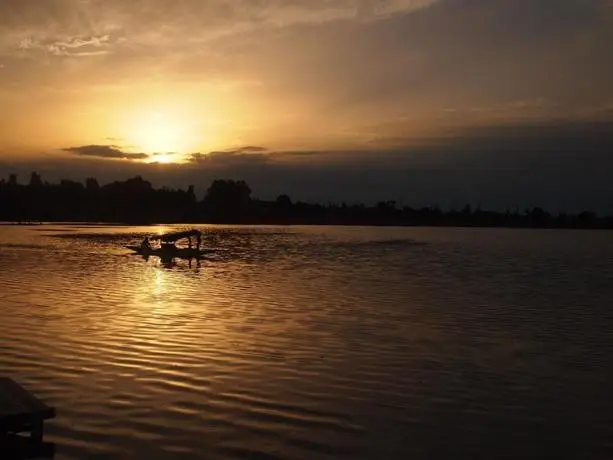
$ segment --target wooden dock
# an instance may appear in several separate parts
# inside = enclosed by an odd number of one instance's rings
[[[31,440],[35,442],[42,442],[43,436],[43,425],[44,421],[55,417],[56,413],[54,408],[47,405],[26,390],[10,378],[0,378],[0,438],[6,438],[20,433],[29,432]]]

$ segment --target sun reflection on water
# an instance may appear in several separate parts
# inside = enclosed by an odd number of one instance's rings
[[[165,294],[167,290],[167,284],[166,275],[164,271],[159,269],[154,269],[154,273],[153,292],[155,297],[159,297]]]

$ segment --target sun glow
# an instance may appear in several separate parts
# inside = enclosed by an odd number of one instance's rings
[[[151,161],[154,162],[165,164],[174,163],[179,161],[182,160],[184,155],[179,153],[178,154],[168,153],[159,153],[161,154],[156,154],[151,157]]]
[[[168,163],[174,163],[181,162],[187,153],[197,149],[199,131],[194,123],[186,115],[168,110],[152,110],[132,116],[126,126],[126,140],[130,145],[131,151],[148,154],[151,162]]]

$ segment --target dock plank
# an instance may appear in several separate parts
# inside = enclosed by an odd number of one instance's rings
[[[56,413],[54,408],[49,406],[11,379],[3,376],[0,380],[0,432],[15,432],[31,430],[34,425],[41,424],[45,420],[50,419],[55,417]]]

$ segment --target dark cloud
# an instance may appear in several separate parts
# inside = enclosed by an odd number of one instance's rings
[[[207,153],[194,153],[190,155],[188,161],[194,163],[206,164],[210,166],[243,163],[258,163],[267,162],[270,158],[270,152],[266,147],[256,146],[246,146],[238,148],[220,151],[214,151]]]
[[[67,177],[81,180],[91,175],[97,176],[102,183],[130,177],[139,174],[149,179],[157,186],[185,187],[190,184],[195,184],[200,197],[215,178],[245,179],[259,198],[272,199],[282,193],[287,193],[295,200],[363,202],[372,203],[382,199],[394,199],[403,204],[417,206],[438,204],[443,207],[460,206],[466,203],[497,209],[543,206],[553,211],[565,210],[572,212],[590,209],[603,213],[613,212],[613,123],[607,120],[589,121],[567,121],[513,124],[494,127],[475,127],[451,133],[444,140],[388,149],[330,151],[275,152],[245,154],[220,152],[199,156],[199,160],[184,164],[161,165],[138,162],[107,161],[100,155],[87,161],[76,159],[64,164],[60,158],[46,163],[0,166],[2,177],[13,171],[26,178],[31,169],[38,169],[47,181]],[[302,161],[287,161],[298,157]]]
[[[72,153],[76,155],[112,159],[139,160],[143,160],[149,158],[149,155],[142,153],[131,153],[122,151],[119,147],[111,145],[86,145],[84,146],[72,147],[61,149],[64,151]]]
[[[436,138],[417,146],[412,142],[385,149],[330,151],[277,151],[267,148],[264,153],[243,154],[240,150],[195,155],[196,160],[186,164],[158,166],[130,163],[131,171],[149,177],[157,184],[183,187],[187,184],[196,184],[201,195],[214,178],[246,179],[258,197],[272,198],[281,193],[289,193],[295,200],[371,202],[390,198],[411,206],[439,205],[444,207],[461,206],[466,203],[497,209],[543,206],[554,211],[591,209],[601,212],[613,212],[613,122],[606,120],[561,120],[554,122],[526,123],[473,127],[450,133],[445,139]],[[121,175],[129,172],[124,168]]]
[[[246,146],[236,150],[236,152],[243,153],[259,153],[266,152],[268,149],[264,147],[256,146]]]
[[[69,163],[49,162],[48,174],[81,177],[94,173],[103,181],[140,173],[160,185],[182,186],[192,183],[205,188],[214,177],[246,178],[258,196],[269,197],[286,192],[297,199],[363,201],[391,198],[413,205],[478,203],[494,207],[543,205],[552,208],[613,210],[613,139],[611,127],[613,100],[613,62],[610,49],[613,38],[613,11],[610,0],[446,0],[416,3],[409,0],[294,0],[286,2],[244,2],[239,8],[226,1],[159,0],[148,2],[49,0],[36,9],[21,0],[0,1],[0,56],[4,53],[0,101],[6,109],[0,116],[0,138],[19,140],[20,132],[11,126],[11,120],[20,118],[25,126],[46,126],[46,107],[53,107],[52,115],[66,114],[60,92],[71,92],[64,101],[75,101],[75,89],[87,96],[89,84],[96,88],[100,113],[113,113],[116,101],[126,99],[139,88],[139,76],[161,75],[171,93],[185,82],[231,82],[212,98],[211,107],[237,107],[254,143],[296,145],[296,151],[281,151],[256,145],[193,155],[185,165],[153,165],[138,161],[106,161],[155,159],[155,155],[129,154],[122,140],[106,139],[110,145],[91,145],[64,149],[74,155]],[[54,54],[113,51],[101,59],[55,59]],[[37,89],[54,80],[58,99],[44,99]],[[199,87],[182,96],[204,107],[207,118],[216,110],[199,102]],[[219,139],[246,139],[239,126],[230,128]],[[17,91],[8,83],[32,81]],[[104,107],[107,94],[117,98]],[[429,7],[415,11],[411,3]],[[219,117],[233,119],[231,111]],[[107,132],[93,134],[103,139]]]
[[[318,163],[330,164],[336,162],[346,162],[349,154],[352,162],[359,162],[360,158],[364,156],[364,152],[350,151],[306,150],[275,150],[264,147],[257,147],[249,146],[237,149],[221,151],[214,151],[207,153],[194,153],[189,156],[189,163],[206,165],[210,168],[216,168],[224,166],[276,164],[287,163],[291,163],[296,164],[300,163],[307,167],[311,164]]]
[[[464,203],[480,204],[485,207],[501,209],[518,207],[543,206],[553,210],[579,211],[585,208],[607,213],[613,211],[613,120],[562,120],[548,122],[508,124],[494,127],[485,126],[468,128],[451,133],[444,139],[433,139],[420,145],[409,143],[404,147],[358,151],[269,152],[249,161],[239,155],[211,155],[205,171],[199,167],[184,172],[194,179],[199,176],[219,177],[224,175],[247,179],[259,196],[272,197],[284,191],[297,198],[324,201],[374,201],[388,197],[415,206],[438,204],[445,207],[460,206]],[[300,162],[284,161],[295,154],[305,160]]]
[[[235,149],[231,149],[218,151],[209,152],[208,156],[209,155],[245,155],[262,153],[267,152],[268,148],[257,146],[246,146]],[[196,156],[201,154],[195,154]]]
[[[514,101],[543,99],[551,102],[549,114],[613,100],[613,64],[607,44],[613,42],[613,8],[604,11],[604,1],[580,0],[541,1],[525,0],[446,0],[418,13],[395,17],[385,22],[357,28],[348,24],[332,29],[287,32],[284,42],[270,45],[266,60],[272,62],[282,55],[284,64],[271,79],[279,82],[289,95],[303,94],[319,105],[320,113],[340,113],[345,110],[362,111],[362,117],[374,112],[379,120],[381,112],[415,114],[422,120],[435,117],[435,111],[450,107],[477,107],[502,105]],[[288,42],[295,44],[289,53],[283,45]]]
[[[440,139],[431,146],[424,149],[426,154],[439,168],[468,169],[474,168],[495,170],[520,170],[529,171],[546,176],[553,170],[557,173],[563,172],[573,174],[579,171],[608,169],[613,171],[613,118],[609,120],[568,120],[548,121],[467,128],[449,135],[446,139]]]

